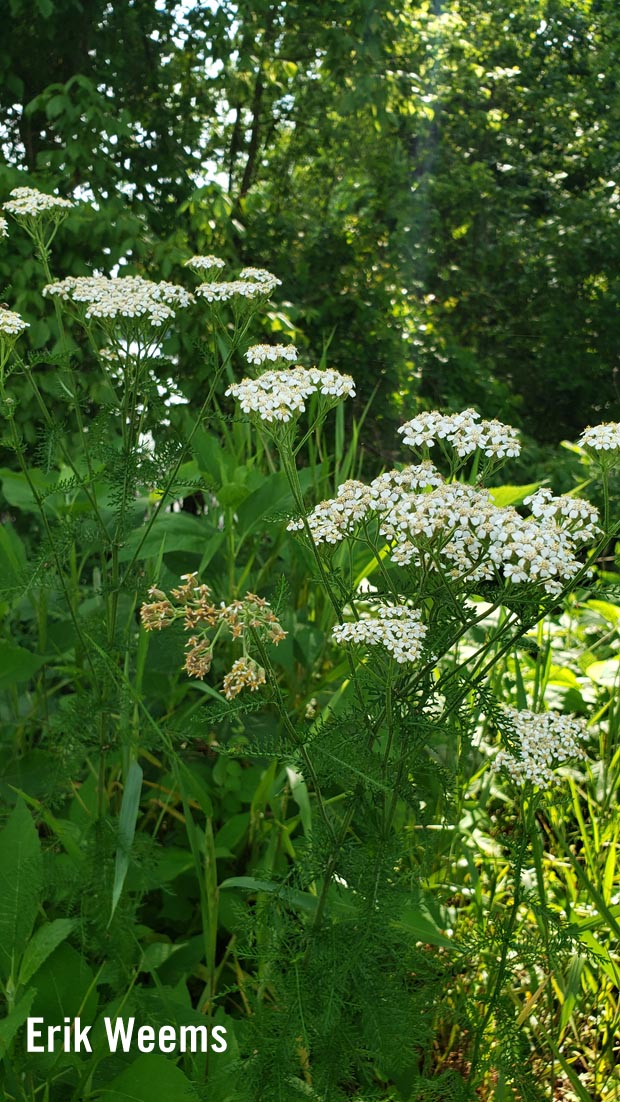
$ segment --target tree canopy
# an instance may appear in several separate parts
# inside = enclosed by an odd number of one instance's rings
[[[609,0],[451,0],[356,0],[200,2],[180,5],[169,0],[109,4],[102,0],[36,0],[37,35],[32,35],[32,2],[1,0],[0,15],[10,30],[0,51],[1,189],[5,194],[29,173],[41,185],[89,198],[107,214],[76,217],[57,247],[56,271],[87,271],[103,247],[109,260],[145,272],[154,264],[165,277],[191,251],[214,249],[231,260],[268,266],[282,279],[283,311],[273,311],[268,325],[297,327],[296,337],[316,358],[327,344],[330,364],[355,374],[362,405],[376,391],[375,424],[421,402],[454,407],[472,403],[485,414],[513,418],[542,443],[574,435],[591,420],[617,416],[620,229],[618,36],[620,13]],[[16,240],[0,261],[3,296],[28,311],[30,271]],[[34,346],[46,343],[51,325],[41,321],[30,329]]]

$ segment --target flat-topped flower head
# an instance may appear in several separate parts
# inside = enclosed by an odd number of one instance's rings
[[[543,790],[561,782],[554,772],[556,767],[571,759],[585,756],[580,744],[586,736],[584,721],[574,717],[551,712],[534,713],[528,710],[518,710],[513,707],[503,706],[504,726],[515,742],[515,750],[499,750],[492,765],[496,772],[504,768],[515,783],[522,785],[529,781]]]
[[[578,443],[602,468],[609,469],[620,464],[620,422],[606,422],[586,429],[582,434]]]
[[[554,496],[551,490],[542,487],[534,494],[524,498],[524,504],[529,505],[532,515],[544,523],[578,530],[581,540],[593,536],[600,530],[597,524],[599,517],[599,512],[589,501],[569,495]]]
[[[257,415],[265,423],[289,423],[305,411],[307,398],[315,393],[327,398],[329,406],[344,397],[353,396],[355,391],[352,377],[331,370],[325,371],[297,367],[290,370],[265,372],[255,380],[247,378],[229,387],[225,394],[236,397],[243,412]]]
[[[101,276],[86,277],[70,277],[46,286],[43,291],[44,295],[55,296],[78,307],[86,320],[95,319],[103,323],[131,320],[157,328],[164,326],[174,318],[177,309],[186,307],[194,301],[193,295],[180,286],[165,282],[156,283],[140,277],[127,277],[109,278]]]
[[[400,501],[403,495],[443,484],[443,478],[430,462],[426,461],[422,464],[404,467],[401,471],[393,470],[377,477],[369,485],[357,480],[349,480],[339,486],[335,497],[320,502],[306,518],[306,523],[316,544],[337,544],[346,537],[353,535],[360,524],[373,513],[382,515]],[[301,530],[305,527],[303,519],[296,519],[288,523],[288,530]]]
[[[10,192],[10,200],[4,203],[3,209],[19,220],[30,219],[38,219],[43,216],[62,217],[75,205],[72,201],[56,196],[41,192],[35,188],[25,187],[17,187]]]
[[[592,427],[588,427],[583,433],[579,440],[580,446],[588,448],[594,451],[608,451],[620,448],[620,423],[614,422],[606,422]]]
[[[4,217],[0,216],[0,238],[8,236],[8,223]]]
[[[0,306],[0,339],[7,338],[14,340],[25,331],[29,324],[21,318],[21,316],[15,312]]]
[[[0,306],[0,384],[4,390],[4,381],[7,371],[7,365],[10,359],[16,342],[19,337],[28,327],[28,323],[22,319],[20,315],[10,309]]]
[[[217,256],[211,255],[196,255],[185,261],[184,265],[194,270],[199,273],[205,271],[222,270],[225,266],[225,261]]]
[[[391,606],[383,605],[373,610],[368,618],[361,619],[355,622],[338,625],[332,631],[333,640],[342,645],[350,643],[383,648],[400,664],[413,663],[419,660],[427,630],[422,620],[420,611],[406,606]]]
[[[258,344],[250,347],[246,352],[245,357],[250,364],[260,365],[267,362],[275,363],[281,361],[294,363],[298,357],[298,353],[295,345],[286,345],[278,344],[274,345]]]
[[[267,293],[271,293],[276,287],[281,285],[281,280],[265,269],[252,267],[245,267],[239,274],[239,279],[243,281],[250,281],[258,283],[264,288]]]
[[[195,293],[210,303],[241,302],[245,300],[249,302],[266,299],[270,292],[261,284],[253,281],[237,279],[232,281],[208,282],[200,284]]]
[[[502,460],[519,455],[521,450],[516,429],[497,420],[483,420],[475,410],[467,409],[459,413],[444,415],[437,411],[423,412],[399,427],[398,431],[403,437],[403,442],[417,450],[429,448],[440,442],[444,442],[452,447],[457,456],[462,459],[479,451],[487,458],[493,460]]]
[[[556,499],[547,491],[531,496],[533,516],[523,518],[513,506],[497,506],[487,490],[456,482],[446,483],[429,460],[378,476],[369,484],[351,480],[341,485],[335,497],[321,502],[303,519],[290,520],[288,530],[308,529],[315,543],[333,545],[357,535],[361,525],[373,525],[372,530],[387,541],[391,562],[433,573],[441,569],[451,577],[506,585],[535,584],[554,597],[584,569],[578,551],[596,532],[597,512],[589,503],[567,495]]]

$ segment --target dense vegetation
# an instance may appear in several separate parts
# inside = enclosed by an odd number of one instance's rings
[[[207,3],[0,0],[0,20],[11,29],[0,49],[0,415],[0,1092],[14,1102],[153,1102],[181,1098],[223,1101],[488,1102],[611,1102],[619,1097],[620,935],[617,513],[620,435],[617,385],[620,11],[605,0],[422,3],[376,0]],[[208,1049],[109,1047],[105,1018],[150,1029],[209,1029]],[[92,1051],[28,1052],[26,1021],[89,1023]]]
[[[167,274],[183,254],[214,250],[233,262],[270,265],[284,281],[282,300],[292,304],[287,317],[316,355],[330,341],[330,363],[357,376],[360,404],[380,385],[374,416],[394,418],[399,401],[419,393],[435,404],[457,408],[475,403],[518,422],[540,443],[573,436],[591,420],[617,416],[618,268],[620,246],[618,180],[620,101],[617,77],[620,12],[606,0],[422,3],[411,0],[351,0],[281,3],[270,0],[189,6],[178,27],[173,3],[82,4],[77,0],[38,0],[37,34],[33,36],[31,0],[2,0],[3,25],[12,27],[0,53],[0,99],[6,159],[0,182],[7,193],[24,168],[71,194],[77,186],[101,202],[100,218],[62,244],[57,266],[60,271],[82,271],[108,250],[108,266],[125,257],[135,269]],[[33,272],[14,242],[1,257],[0,280],[13,304],[26,307]],[[41,326],[30,335],[36,348],[49,334]]]

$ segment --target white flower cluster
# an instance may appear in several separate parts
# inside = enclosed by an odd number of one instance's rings
[[[44,295],[58,296],[64,300],[86,305],[85,317],[89,319],[146,318],[151,325],[160,326],[172,319],[177,308],[188,307],[194,300],[193,295],[180,286],[165,282],[155,283],[140,277],[128,277],[110,278],[94,276],[90,277],[70,277],[46,286],[43,291]]]
[[[319,503],[306,519],[315,543],[336,544],[347,536],[354,534],[356,527],[373,511],[382,512],[399,501],[403,493],[439,485],[444,480],[430,461],[418,465],[405,467],[402,471],[393,470],[378,477],[368,485],[356,480],[348,480],[339,486],[336,497]],[[304,528],[303,519],[289,521],[288,530],[300,530]]]
[[[464,458],[479,450],[488,458],[502,459],[519,456],[520,452],[517,429],[496,420],[481,420],[479,414],[472,408],[457,414],[443,415],[437,411],[424,412],[404,424],[397,430],[403,437],[403,442],[415,448],[432,446],[439,441],[445,441],[452,446],[459,457]]]
[[[240,273],[238,279],[232,281],[212,282],[205,282],[198,287],[197,294],[204,298],[209,302],[225,302],[239,298],[250,300],[261,298],[267,298],[282,281],[264,269],[252,268],[244,268]]]
[[[385,513],[381,521],[380,531],[392,544],[392,559],[401,565],[422,564],[429,569],[436,569],[439,561],[453,577],[465,577],[472,582],[492,580],[501,574],[505,580],[514,583],[541,582],[546,592],[553,595],[560,593],[563,587],[562,582],[571,579],[581,570],[581,563],[575,556],[575,544],[589,537],[589,525],[575,531],[532,518],[524,518],[512,507],[497,507],[486,492],[457,482],[438,487],[427,494],[405,495]]]
[[[530,780],[544,790],[559,782],[553,771],[555,766],[562,764],[571,758],[585,756],[579,744],[584,738],[586,733],[584,723],[573,717],[551,712],[535,713],[506,706],[502,710],[506,718],[506,725],[516,739],[518,756],[506,750],[499,750],[492,765],[495,771],[505,768],[513,780],[520,785]]]
[[[379,533],[389,541],[392,561],[402,566],[413,564],[431,571],[444,568],[451,576],[467,578],[471,582],[502,578],[511,583],[541,582],[547,594],[560,594],[564,582],[575,576],[583,567],[576,555],[577,546],[589,539],[595,530],[596,511],[589,503],[568,497],[554,498],[547,492],[532,497],[537,515],[523,519],[515,508],[496,506],[487,491],[459,483],[445,483],[429,461],[380,476],[369,485],[351,480],[341,485],[335,498],[321,502],[306,518],[315,543],[335,544],[354,534],[361,523],[378,519]],[[289,530],[304,528],[303,520],[290,521]]]
[[[22,319],[20,315],[13,311],[0,307],[0,336],[4,335],[13,338],[19,336],[30,324]]]
[[[265,372],[255,380],[247,378],[229,387],[226,393],[238,399],[243,412],[256,414],[265,422],[288,422],[305,411],[305,400],[315,392],[333,400],[355,395],[353,379],[332,370],[306,369],[298,367],[290,370]]]
[[[197,289],[196,293],[210,302],[227,302],[236,298],[252,300],[265,296],[267,292],[261,284],[251,281],[233,280],[235,281],[209,282],[201,284]]]
[[[295,362],[298,356],[297,348],[293,345],[278,345],[257,344],[249,348],[245,354],[246,360],[250,363],[257,365],[267,362],[273,362],[284,361]]]
[[[225,261],[222,259],[213,255],[196,255],[184,262],[184,265],[198,271],[203,271],[213,269],[223,269],[225,266]]]
[[[591,449],[597,452],[606,452],[620,450],[620,423],[614,422],[608,422],[592,427],[588,427],[583,433],[578,442],[580,446]]]
[[[281,285],[281,280],[267,270],[253,267],[245,267],[239,274],[239,280],[246,281],[256,282],[264,288],[264,292],[270,294],[276,287]]]
[[[582,538],[593,536],[599,531],[597,524],[599,517],[598,511],[589,501],[568,495],[563,495],[555,497],[549,489],[541,488],[536,493],[524,499],[524,504],[529,505],[533,516],[548,524],[578,528]]]
[[[5,218],[0,215],[0,238],[8,236],[8,224]]]
[[[10,200],[3,205],[3,209],[18,218],[23,217],[38,217],[44,214],[51,213],[55,214],[75,206],[72,201],[44,193],[29,187],[17,187],[10,192]]]
[[[369,618],[336,626],[332,632],[332,637],[337,643],[344,644],[348,642],[370,646],[382,646],[391,654],[398,663],[413,663],[419,659],[427,629],[422,623],[420,611],[403,606],[381,606],[374,610],[374,615]]]

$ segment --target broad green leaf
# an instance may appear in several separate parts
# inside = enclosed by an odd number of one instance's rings
[[[187,514],[162,512],[154,523],[138,552],[137,550],[144,536],[143,529],[137,529],[131,533],[119,554],[120,561],[130,561],[136,552],[138,560],[158,556],[163,549],[163,554],[178,551],[192,552],[198,554],[202,554],[209,531],[209,527],[205,520]]]
[[[23,572],[26,568],[26,555],[24,546],[14,527],[9,523],[1,523],[0,528],[0,592],[8,594],[20,585]]]
[[[26,947],[22,959],[19,975],[19,983],[23,985],[34,975],[59,944],[67,938],[76,925],[75,920],[59,918],[38,928]]]
[[[620,621],[620,607],[603,600],[594,599],[586,601],[584,606],[598,613],[606,620],[616,627]]]
[[[158,1053],[142,1054],[108,1086],[99,1097],[99,1102],[197,1102],[198,1097],[189,1079],[171,1060]]]
[[[35,994],[34,988],[27,990],[8,1016],[0,1020],[0,1060],[4,1057],[13,1039],[28,1018]]]
[[[44,656],[34,654],[22,647],[0,639],[0,689],[29,680],[45,663],[48,659]]]
[[[29,940],[37,913],[42,883],[42,862],[40,841],[31,816],[23,802],[19,801],[6,825],[0,834],[0,978],[7,979],[13,972]]]
[[[461,946],[441,932],[430,917],[420,910],[401,910],[399,918],[390,923],[394,928],[405,932],[424,944],[439,946],[455,951],[460,950]]]
[[[540,481],[531,484],[521,485],[506,485],[498,487],[491,487],[490,491],[493,501],[496,506],[503,507],[521,504],[525,498],[534,493],[541,485]]]
[[[600,661],[594,662],[588,665],[586,672],[587,676],[598,685],[608,688],[613,688],[618,682],[620,667],[620,659],[616,657]]]
[[[98,996],[93,974],[83,955],[64,940],[48,957],[38,970],[33,985],[37,989],[33,1005],[33,1015],[44,1017],[48,1022],[62,1022],[64,1017],[74,1017],[79,1014],[85,1022],[93,1021],[97,1010]]]

